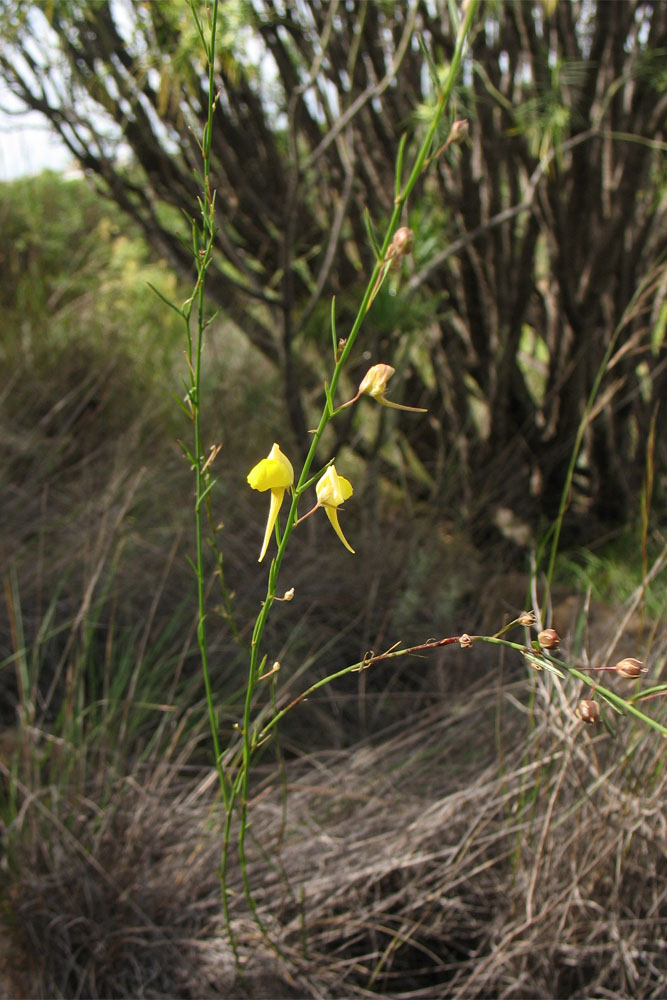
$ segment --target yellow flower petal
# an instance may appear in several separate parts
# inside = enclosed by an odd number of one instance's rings
[[[261,553],[258,561],[262,561],[266,552],[284,496],[285,490],[293,485],[294,479],[293,467],[278,445],[274,443],[269,455],[254,466],[247,477],[247,482],[252,488],[262,492],[270,490],[271,494],[270,506]]]
[[[285,489],[271,489],[271,498],[270,509],[268,517],[261,551],[258,562],[262,561],[266,552],[284,496]]]
[[[379,403],[390,408],[413,412],[425,413],[429,411],[424,408],[413,407],[403,404],[397,403],[387,399],[384,395],[380,395],[375,397]]]
[[[336,507],[324,506],[324,509],[329,519],[334,530],[341,541],[348,550],[355,555],[355,551],[347,541],[338,522],[338,512]]]
[[[337,535],[347,549],[354,554],[354,550],[347,541],[339,525],[337,507],[352,496],[353,488],[350,482],[344,477],[338,475],[333,464],[327,470],[317,483],[316,490],[319,505],[323,507]]]
[[[265,491],[269,489],[286,489],[294,483],[294,471],[292,465],[276,443],[274,443],[269,455],[254,466],[246,478],[248,483],[254,490]]]
[[[331,465],[317,483],[316,488],[317,499],[321,506],[337,507],[352,496],[353,492],[353,488],[350,482],[344,477],[338,475],[335,466]]]

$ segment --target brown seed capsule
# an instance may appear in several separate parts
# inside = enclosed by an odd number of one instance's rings
[[[472,638],[468,634],[464,634],[460,635],[458,640],[461,648],[469,648],[472,646],[473,642]]]
[[[575,713],[580,720],[587,724],[593,724],[600,721],[600,708],[598,703],[593,700],[585,699],[579,702]]]
[[[613,668],[616,673],[625,678],[635,679],[639,677],[645,670],[641,661],[632,657],[621,659]]]
[[[518,624],[529,627],[535,624],[536,620],[536,615],[531,611],[522,611],[517,620]]]
[[[560,644],[560,637],[555,629],[549,628],[542,631],[538,634],[538,641],[541,647],[545,649],[554,649]]]

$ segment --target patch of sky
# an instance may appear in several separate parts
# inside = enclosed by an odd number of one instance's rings
[[[474,72],[474,58],[472,52],[468,51],[464,55],[462,62],[462,77],[463,85],[468,88],[472,87]]]
[[[499,24],[497,19],[488,16],[485,21],[484,27],[487,46],[492,46],[498,43],[500,31]]]
[[[48,125],[38,112],[27,110],[23,101],[2,81],[0,85],[0,180],[6,180],[25,175],[33,175],[46,168],[63,170],[72,165],[73,157],[66,145]],[[18,77],[26,79],[34,92],[43,95],[49,102],[55,98],[55,89],[49,75],[61,62],[55,43],[49,47],[50,29],[42,13],[34,9],[27,14],[31,31],[39,32],[39,37],[46,46],[46,56],[28,41],[25,47],[36,71],[14,51],[10,53],[11,64],[16,68]]]
[[[43,117],[36,112],[21,112],[19,103],[4,87],[0,87],[0,181],[6,181],[22,176],[32,176],[47,168],[63,172],[73,166],[74,158],[65,145],[50,128],[45,125]]]
[[[576,21],[575,26],[575,30],[581,53],[584,59],[588,59],[591,50],[593,35],[595,15],[597,4],[596,0],[583,0],[581,7],[580,15]]]
[[[544,34],[544,12],[541,5],[532,5],[532,16],[533,18],[536,36],[539,38],[543,38]]]
[[[636,36],[636,40],[641,49],[645,49],[649,38],[651,23],[651,19],[654,13],[653,5],[649,4],[642,4],[635,10],[635,22],[638,26]],[[633,46],[633,41],[632,37],[627,37],[625,44],[625,51],[630,52]]]

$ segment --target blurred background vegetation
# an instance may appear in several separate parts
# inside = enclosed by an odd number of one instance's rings
[[[75,179],[48,173],[0,185],[0,570],[4,587],[0,619],[0,754],[7,940],[0,967],[16,995],[229,995],[229,957],[221,953],[204,706],[194,638],[194,587],[189,566],[193,483],[177,441],[189,428],[171,394],[182,396],[183,330],[148,286],[183,302],[194,274],[182,239],[197,208],[198,135],[207,109],[202,55],[187,3],[0,2],[0,76],[23,103],[47,117],[82,169]],[[564,529],[554,612],[571,656],[599,664],[615,651],[647,660],[656,683],[665,665],[667,440],[664,415],[667,375],[666,4],[537,2],[485,4],[449,115],[470,120],[468,138],[434,162],[404,220],[415,231],[415,252],[377,296],[344,388],[350,397],[370,363],[393,363],[392,396],[429,409],[423,417],[359,404],[336,420],[325,447],[356,486],[344,522],[357,558],[331,543],[329,526],[311,519],[284,562],[283,578],[298,596],[272,623],[266,641],[296,693],[315,677],[398,641],[499,628],[530,603],[531,558],[554,520],[579,422],[606,349],[618,338],[584,442]],[[546,682],[473,650],[462,672],[457,653],[354,676],[287,718],[280,740],[302,779],[283,861],[297,886],[307,857],[321,875],[304,913],[267,868],[265,906],[293,963],[249,984],[255,995],[394,995],[655,995],[664,981],[664,888],[645,888],[665,874],[664,759],[656,736],[630,731],[619,743],[556,720]],[[221,5],[218,100],[212,149],[220,237],[208,291],[216,317],[206,343],[205,440],[223,443],[213,500],[237,622],[245,641],[263,589],[256,563],[266,505],[245,487],[246,472],[278,439],[289,455],[305,448],[329,369],[331,296],[336,295],[338,336],[345,336],[373,262],[363,213],[380,232],[392,209],[395,154],[404,131],[410,146],[435,97],[418,37],[441,69],[453,52],[453,9],[444,3],[228,1]],[[246,664],[210,577],[211,664],[223,731],[237,721]],[[586,919],[601,920],[588,938],[568,904],[550,911],[552,935],[535,918],[539,885],[545,910],[580,890],[578,866],[543,862],[554,830],[570,822],[596,847],[600,873],[587,855]],[[409,856],[390,850],[366,887],[364,842],[384,825],[388,839],[425,816]],[[256,828],[272,842],[281,842],[275,767],[267,761]],[[598,912],[633,925],[629,960]],[[435,821],[439,808],[460,851],[443,855]],[[351,816],[359,833],[349,863],[325,833],[344,846]],[[471,831],[482,809],[495,833],[481,844]],[[608,786],[593,806],[581,786],[600,788],[603,772]],[[262,951],[239,915],[244,948]],[[46,939],[48,956],[36,972],[32,955]],[[537,759],[552,761],[525,780],[523,768]],[[511,944],[520,933],[532,944],[532,958]],[[494,876],[475,884],[476,864]]]

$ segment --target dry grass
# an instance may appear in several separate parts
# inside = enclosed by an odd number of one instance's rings
[[[6,894],[0,915],[0,994],[10,997],[407,997],[660,996],[664,992],[667,906],[664,746],[658,737],[623,722],[616,741],[575,721],[557,681],[535,673],[526,678],[515,660],[501,666],[460,650],[349,679],[299,707],[282,728],[288,750],[286,816],[279,773],[267,765],[256,775],[251,806],[250,878],[273,947],[259,932],[243,900],[240,872],[232,870],[232,915],[243,973],[240,978],[222,924],[218,878],[222,830],[213,774],[201,771],[202,745],[191,720],[206,718],[197,690],[185,691],[193,637],[167,627],[183,597],[182,568],[173,577],[175,521],[166,517],[176,480],[150,465],[134,480],[125,469],[152,438],[142,422],[93,461],[71,452],[73,464],[25,471],[8,493],[11,528],[2,539],[16,557],[19,601],[5,605],[16,618],[22,602],[31,692],[50,686],[58,663],[79,665],[82,729],[72,703],[72,731],[54,728],[56,710],[14,684],[16,630],[2,625],[6,731],[0,738],[5,858],[0,874]],[[415,534],[404,539],[403,519],[384,533],[385,547],[368,545],[358,575],[350,582],[342,551],[328,559],[326,580],[317,559],[305,558],[284,569],[309,609],[285,612],[271,639],[297,693],[319,669],[356,659],[367,648],[425,636],[476,604],[455,578],[457,565],[477,584],[468,553]],[[247,572],[248,552],[258,547],[238,518],[225,534],[239,604],[257,602],[256,579]],[[126,716],[109,712],[92,727],[92,693],[99,707],[111,692],[120,707],[152,701],[158,712],[139,717],[127,755],[117,747]],[[216,690],[225,714],[234,711],[226,693],[241,682],[228,642],[213,647],[220,670]],[[492,612],[495,627],[522,606],[525,578],[511,588],[506,574],[492,588],[503,600]],[[106,593],[125,596],[141,626],[114,628]],[[67,433],[57,431],[63,449],[17,445],[12,462],[27,454],[66,455]],[[652,663],[664,662],[666,637],[655,632]],[[46,594],[64,610],[47,629]],[[104,611],[99,636],[89,618],[100,601]],[[75,584],[58,591],[66,564]],[[606,626],[610,641],[622,616]],[[85,398],[83,375],[74,396]],[[160,658],[145,658],[162,642]],[[316,553],[318,535],[305,539]],[[160,718],[161,743],[152,742]]]
[[[245,978],[239,980],[221,924],[218,881],[220,826],[212,774],[189,774],[185,760],[165,760],[116,783],[102,805],[94,787],[67,804],[46,789],[26,797],[15,828],[7,833],[15,875],[7,911],[15,945],[4,969],[7,995],[125,997],[288,997],[654,997],[663,996],[667,965],[667,833],[663,742],[654,734],[623,725],[619,739],[581,727],[568,712],[551,678],[539,675],[498,689],[491,677],[460,697],[434,706],[406,724],[349,750],[291,760],[287,770],[288,811],[283,815],[279,776],[270,769],[256,782],[251,810],[251,878],[261,915],[276,949],[263,939],[243,904],[239,873],[231,878],[236,894],[231,911]]]

